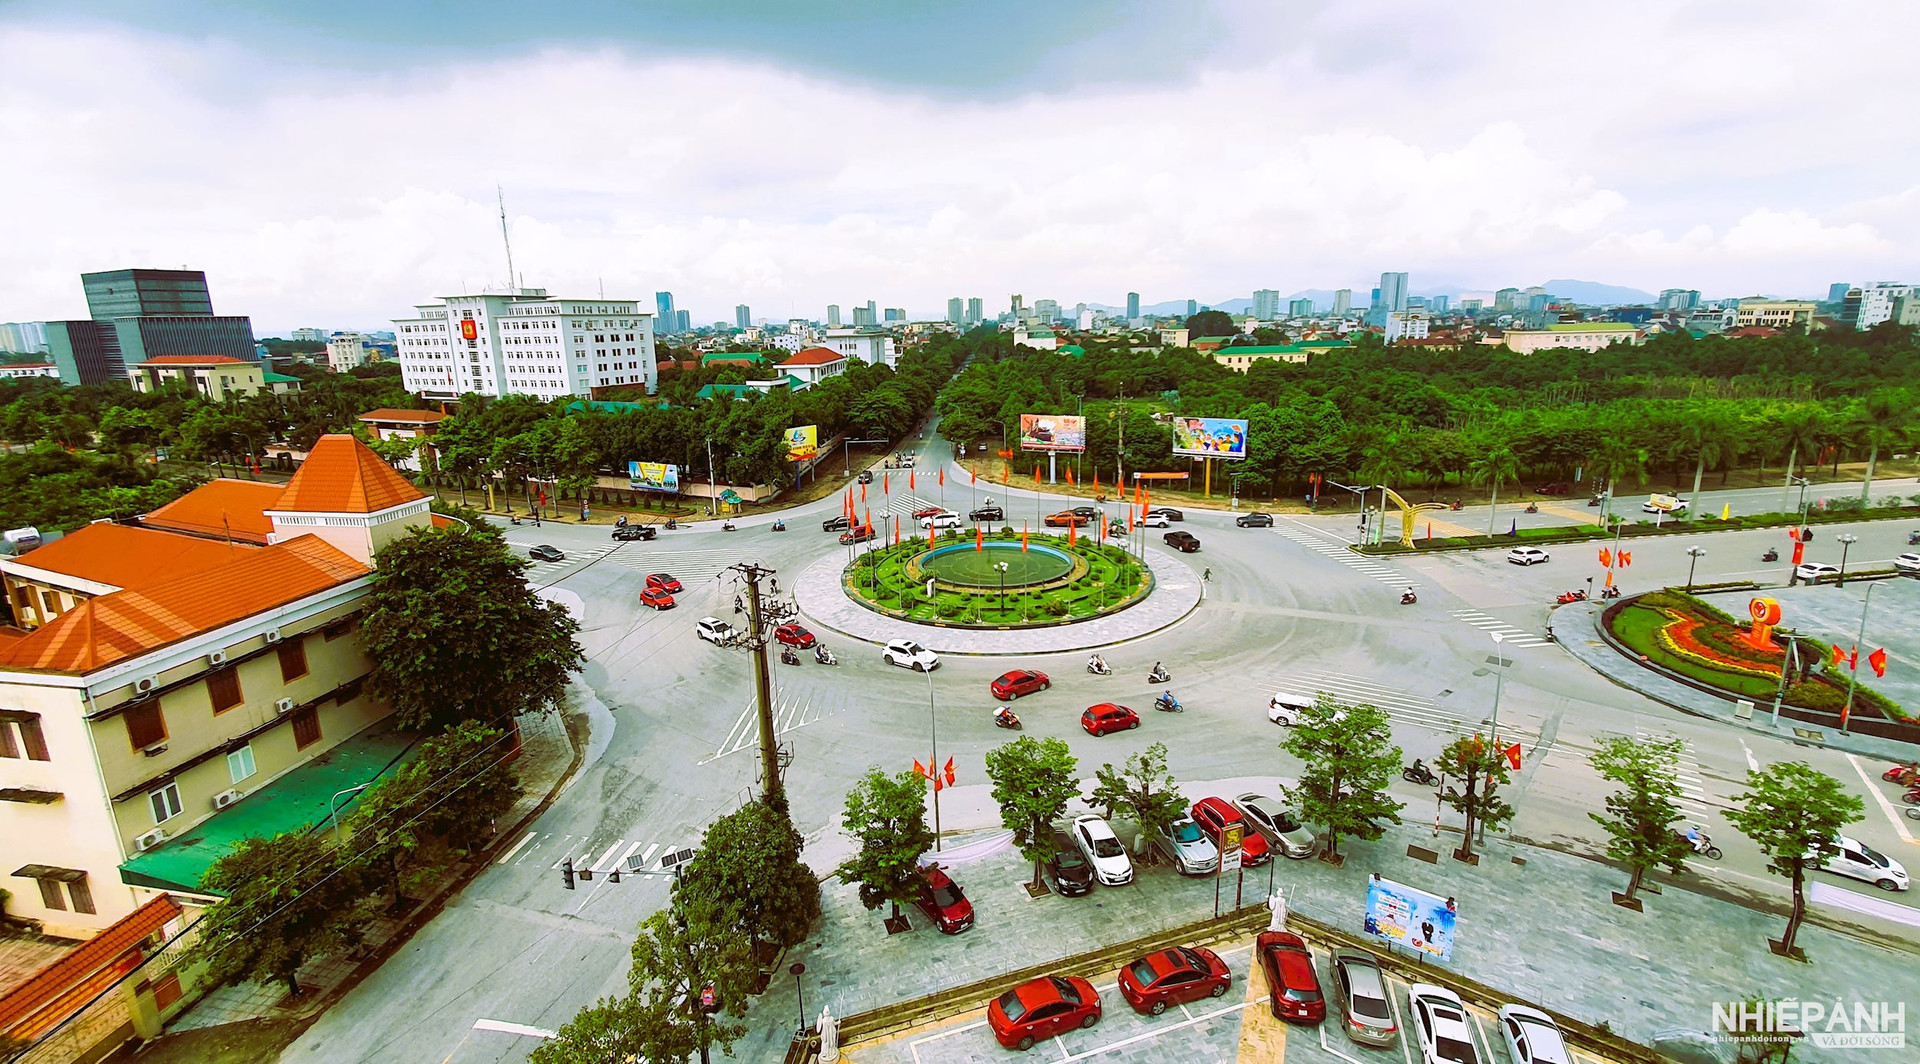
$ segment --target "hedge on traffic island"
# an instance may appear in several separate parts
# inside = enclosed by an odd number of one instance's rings
[[[1081,534],[1071,546],[1065,536],[1029,532],[1029,539],[1075,557],[1076,563],[1069,577],[1027,587],[1008,587],[1003,597],[998,587],[967,588],[937,582],[933,600],[926,598],[924,579],[909,563],[929,549],[924,537],[860,554],[842,573],[842,587],[852,600],[887,616],[948,627],[999,628],[1053,626],[1105,616],[1133,605],[1151,591],[1154,578],[1138,558],[1120,547],[1098,542],[1098,537]],[[948,529],[937,540],[941,547],[974,541],[974,533]],[[984,537],[987,543],[1020,543],[1022,532],[1006,527]]]
[[[1357,552],[1368,554],[1402,554],[1426,551],[1481,549],[1519,545],[1547,545],[1612,539],[1617,535],[1624,540],[1675,534],[1795,527],[1802,523],[1799,513],[1774,513],[1735,516],[1724,521],[1716,517],[1668,519],[1660,522],[1642,521],[1627,522],[1621,514],[1613,514],[1617,530],[1597,524],[1520,528],[1511,533],[1457,537],[1415,537],[1413,548],[1404,547],[1396,538],[1379,544],[1354,547]],[[1867,520],[1920,519],[1920,494],[1903,501],[1901,496],[1889,496],[1869,507],[1856,498],[1830,500],[1827,509],[1808,511],[1805,525],[1840,523]]]
[[[1776,694],[1785,657],[1784,648],[1768,649],[1754,646],[1746,640],[1747,629],[1724,612],[1689,593],[1668,589],[1626,598],[1607,608],[1601,621],[1621,644],[1650,662],[1695,681],[1752,701],[1770,703]],[[1808,667],[1788,683],[1782,703],[1815,711],[1838,714],[1846,699],[1847,674],[1832,667],[1830,644],[1803,636],[1797,638],[1802,663],[1819,663],[1818,672]],[[1853,714],[1877,716],[1892,721],[1912,723],[1916,719],[1901,706],[1862,683],[1855,686]]]

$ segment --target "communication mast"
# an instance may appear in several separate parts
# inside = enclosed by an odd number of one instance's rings
[[[500,221],[508,268],[508,286],[510,290],[516,288],[516,275],[511,253],[510,237],[508,231],[507,218],[504,208],[504,198],[501,186],[497,183],[496,190]]]

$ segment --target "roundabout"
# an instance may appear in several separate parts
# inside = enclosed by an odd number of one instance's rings
[[[1054,626],[1091,621],[1137,605],[1154,589],[1154,576],[1138,557],[1115,545],[1002,532],[993,536],[950,534],[932,545],[918,540],[861,553],[845,564],[841,577],[842,590],[851,602],[877,613],[907,621],[992,630]]]

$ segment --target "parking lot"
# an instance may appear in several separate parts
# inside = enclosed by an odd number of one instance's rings
[[[984,1002],[966,1012],[842,1050],[843,1058],[862,1064],[978,1064],[1007,1060],[1134,1062],[1180,1061],[1201,1064],[1292,1061],[1296,1064],[1417,1064],[1419,1048],[1412,1041],[1406,981],[1389,976],[1400,1041],[1390,1050],[1361,1046],[1345,1037],[1343,1013],[1330,992],[1328,1020],[1318,1025],[1289,1025],[1275,1018],[1269,1008],[1264,973],[1252,964],[1252,935],[1212,946],[1233,972],[1233,989],[1225,996],[1170,1009],[1157,1018],[1135,1012],[1120,994],[1113,972],[1092,980],[1102,999],[1103,1017],[1097,1025],[1044,1041],[1025,1054],[1000,1047],[986,1021]],[[1470,1005],[1476,1054],[1490,1064],[1514,1064],[1498,1033],[1495,1015]],[[1309,940],[1323,992],[1334,988],[1329,951]],[[1606,1059],[1576,1052],[1580,1064],[1606,1064]]]

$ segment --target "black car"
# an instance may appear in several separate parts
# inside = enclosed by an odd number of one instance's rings
[[[1064,896],[1077,896],[1089,893],[1092,887],[1092,870],[1069,835],[1056,829],[1054,836],[1056,851],[1046,866],[1056,892]]]
[[[1274,527],[1274,518],[1272,514],[1264,512],[1251,512],[1237,517],[1235,522],[1238,527]]]
[[[556,562],[565,560],[565,555],[558,549],[550,545],[541,544],[529,549],[529,555],[533,560]]]
[[[969,515],[970,520],[976,522],[1004,520],[1004,510],[998,506],[986,506],[972,510]]]
[[[872,483],[873,478],[870,470],[864,470],[858,474],[857,482],[863,485]]]
[[[851,526],[851,521],[847,516],[843,515],[825,519],[822,523],[823,531],[830,532],[848,530]]]
[[[1166,533],[1163,537],[1164,542],[1170,547],[1183,552],[1192,553],[1200,550],[1200,541],[1190,533],[1180,530],[1176,530]]]
[[[1096,507],[1090,506],[1079,506],[1072,508],[1071,512],[1077,516],[1085,519],[1090,522],[1098,519],[1100,512]]]
[[[655,539],[659,532],[653,525],[625,525],[615,527],[612,532],[611,538],[618,541],[642,541]]]
[[[1173,522],[1184,522],[1184,515],[1181,510],[1170,507],[1155,507],[1148,510],[1146,516],[1161,515]]]

